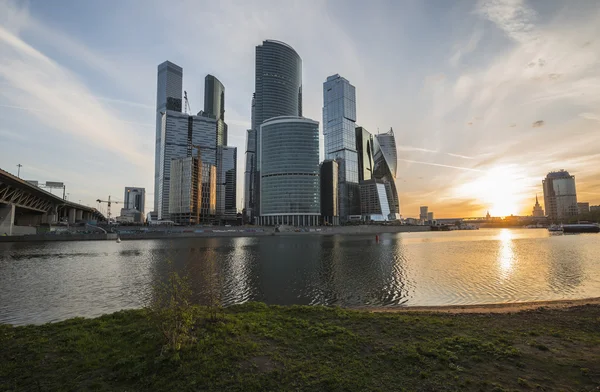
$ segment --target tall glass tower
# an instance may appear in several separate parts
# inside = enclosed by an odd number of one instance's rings
[[[340,207],[339,212],[341,221],[347,221],[350,215],[360,215],[358,159],[356,144],[355,122],[356,118],[356,98],[355,87],[346,79],[337,74],[328,77],[323,86],[324,105],[323,110],[323,127],[325,146],[325,159],[337,160],[339,165],[339,189],[338,194]]]
[[[225,107],[225,86],[214,76],[209,74],[205,77],[204,104],[204,115],[217,119],[217,146],[227,146],[227,125],[224,121]]]
[[[153,210],[159,212],[159,194],[160,170],[160,159],[162,148],[161,132],[162,126],[162,114],[168,110],[182,112],[182,91],[183,69],[177,65],[169,61],[165,61],[158,66],[157,83],[156,117],[155,160],[154,206]]]
[[[255,79],[255,91],[252,101],[252,128],[255,135],[263,122],[271,118],[282,116],[302,116],[302,61],[299,55],[292,47],[285,43],[273,40],[266,40],[256,48]],[[252,196],[246,196],[246,209],[252,212],[251,219],[260,215],[260,174],[258,170],[246,177],[245,194],[252,193]],[[258,169],[260,160],[260,149],[258,138],[249,134],[248,141],[255,139],[257,144],[254,148],[247,146],[247,153],[256,154],[255,158],[246,159],[247,165],[249,161],[251,165]],[[251,208],[249,203],[254,204]]]

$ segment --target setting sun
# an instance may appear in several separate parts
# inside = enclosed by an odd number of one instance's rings
[[[501,216],[518,215],[524,207],[524,205],[527,201],[529,195],[522,193],[528,189],[529,182],[526,176],[515,166],[499,166],[491,169],[485,172],[478,178],[459,187],[459,193],[464,197],[474,198],[486,208],[492,216]]]

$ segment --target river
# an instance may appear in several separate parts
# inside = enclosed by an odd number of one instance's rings
[[[382,234],[377,242],[374,235],[292,235],[226,238],[195,238],[161,240],[22,243],[0,243],[0,323],[37,324],[79,316],[92,317],[122,309],[142,307],[148,302],[158,281],[163,280],[171,269],[190,277],[196,303],[205,304],[216,297],[225,305],[257,300],[271,304],[319,304],[351,307],[368,306],[461,305],[600,297],[600,234],[554,235],[543,229],[482,229],[475,231],[436,232]]]

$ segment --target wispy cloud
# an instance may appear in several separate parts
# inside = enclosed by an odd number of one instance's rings
[[[455,166],[451,165],[439,164],[440,163],[427,162],[411,160],[401,158],[398,160],[406,162],[431,166],[441,167],[455,169],[466,171],[479,172],[484,172],[483,170],[465,167]]]

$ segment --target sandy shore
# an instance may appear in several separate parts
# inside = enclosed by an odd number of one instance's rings
[[[512,313],[543,308],[550,309],[564,309],[576,306],[591,305],[600,305],[600,297],[584,299],[568,300],[540,301],[513,303],[486,304],[478,305],[460,305],[438,306],[416,306],[389,308],[363,307],[355,308],[358,310],[364,310],[374,312],[388,312],[392,313],[413,312],[456,313],[454,314],[469,313]]]

